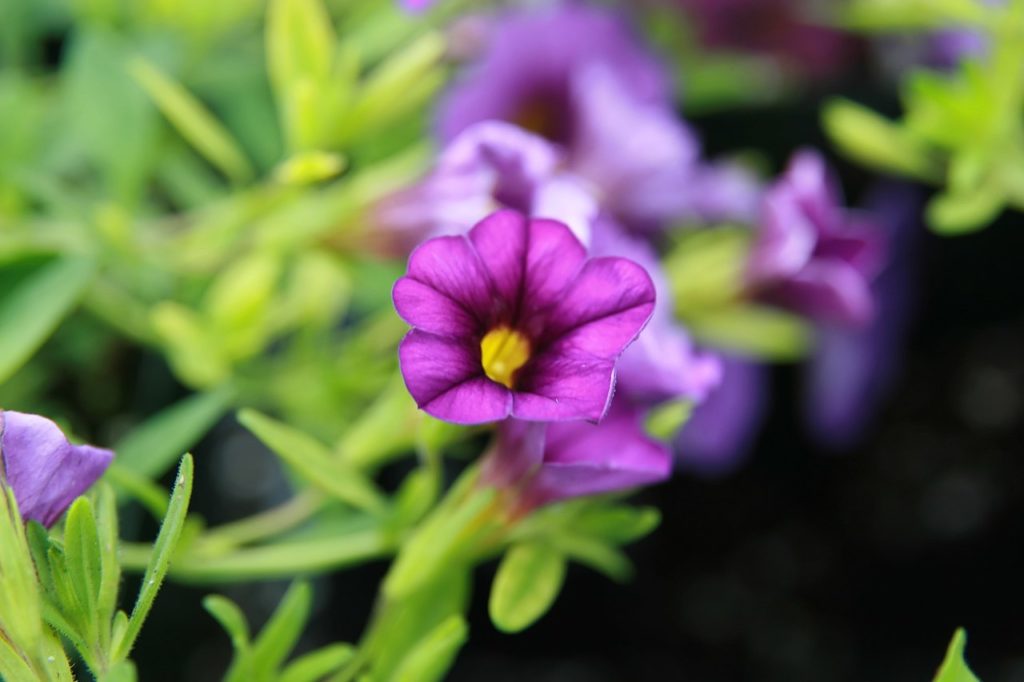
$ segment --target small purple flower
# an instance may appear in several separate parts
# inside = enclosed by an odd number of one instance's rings
[[[665,445],[647,436],[642,427],[642,412],[618,399],[601,424],[567,422],[547,425],[508,420],[499,427],[497,443],[484,460],[482,479],[486,484],[515,489],[515,514],[522,514],[540,506],[575,497],[613,492],[655,483],[667,478],[671,473],[672,453]]]
[[[54,524],[76,497],[85,492],[103,473],[112,460],[115,453],[108,450],[85,445],[77,446],[70,443],[54,422],[41,416],[10,411],[0,411],[0,451],[3,467],[3,479],[13,491],[24,520],[35,520],[48,527]]]
[[[762,203],[758,233],[748,265],[747,284],[753,294],[765,301],[788,307],[818,320],[854,325],[865,325],[873,316],[873,299],[869,284],[880,266],[884,253],[882,235],[875,227],[852,218],[840,207],[838,192],[828,176],[824,160],[818,153],[809,150],[796,153],[783,176],[766,191]]]
[[[467,235],[438,237],[421,244],[410,256],[407,275],[397,281],[392,295],[399,315],[413,327],[399,347],[399,361],[406,385],[419,407],[439,419],[468,425],[513,417],[529,421],[598,420],[606,413],[613,392],[615,361],[645,326],[654,309],[655,291],[650,277],[642,267],[624,258],[587,258],[583,245],[562,222],[529,218],[515,211],[503,209],[482,220]]]
[[[454,139],[443,152],[433,170],[420,182],[385,199],[375,210],[375,221],[384,233],[398,240],[406,251],[427,237],[465,233],[483,216],[501,207],[511,208],[530,215],[555,218],[567,224],[581,241],[589,243],[590,224],[598,212],[596,201],[581,181],[563,171],[565,160],[562,151],[542,138],[506,122],[486,121],[469,127]]]

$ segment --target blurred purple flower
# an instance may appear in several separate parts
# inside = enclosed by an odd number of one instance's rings
[[[503,423],[499,429],[496,444],[484,460],[482,480],[486,484],[516,489],[515,512],[520,515],[540,506],[575,497],[613,492],[650,484],[666,479],[671,473],[672,453],[665,445],[647,436],[643,429],[642,412],[617,399],[606,418],[597,424],[575,421],[547,425],[510,420]]]
[[[499,15],[491,24],[488,48],[441,104],[438,127],[442,140],[451,140],[475,123],[488,120],[508,120],[563,147],[568,170],[592,184],[603,208],[631,229],[650,229],[670,219],[698,218],[712,220],[751,216],[759,188],[750,176],[723,168],[706,168],[699,163],[699,146],[692,132],[675,116],[669,80],[660,63],[638,42],[620,15],[578,4],[560,3],[552,7]]]
[[[441,154],[434,169],[420,182],[387,198],[376,208],[374,219],[380,230],[397,241],[401,251],[408,252],[416,244],[428,237],[466,233],[482,216],[502,207],[511,208],[533,216],[555,218],[567,224],[582,242],[589,243],[591,223],[598,212],[596,201],[583,183],[563,170],[565,160],[560,150],[542,138],[505,122],[487,121],[470,126],[453,140]]]
[[[913,313],[916,280],[917,244],[923,231],[920,221],[922,199],[918,191],[906,185],[887,184],[876,189],[865,203],[889,237],[889,262],[872,284],[872,292],[877,303],[875,316],[869,325],[854,329],[832,325],[819,326],[816,349],[809,361],[805,376],[804,411],[811,432],[817,441],[833,449],[844,449],[852,445],[864,430],[897,372]]]
[[[860,326],[869,322],[873,314],[873,299],[869,284],[880,267],[884,254],[883,234],[873,226],[851,217],[840,207],[838,192],[828,174],[824,160],[817,152],[806,150],[796,153],[784,175],[765,192],[760,213],[759,230],[748,265],[747,284],[752,293],[763,300],[788,307],[818,320]]]
[[[584,247],[564,224],[549,220],[531,220],[513,210],[502,210],[483,219],[467,235],[438,237],[421,244],[410,256],[408,274],[397,281],[392,295],[399,315],[414,327],[401,343],[398,357],[408,389],[421,409],[442,420],[468,424],[501,420],[510,416],[530,421],[599,420],[606,412],[613,392],[615,361],[645,326],[654,309],[655,289],[643,267],[623,258],[587,259]]]
[[[723,354],[720,359],[722,373],[720,385],[701,403],[697,405],[676,442],[679,455],[678,461],[681,468],[707,475],[723,475],[737,468],[752,446],[763,419],[768,397],[769,368],[758,361]]]
[[[3,467],[3,479],[13,491],[23,519],[37,521],[48,527],[56,522],[76,497],[85,492],[103,473],[115,455],[109,450],[83,445],[72,445],[53,421],[40,416],[10,411],[0,411],[0,451]]]
[[[408,12],[417,13],[425,11],[435,4],[437,0],[399,0],[399,5]]]
[[[821,77],[833,74],[852,61],[857,51],[858,42],[854,37],[828,26],[826,21],[817,21],[806,11],[810,3],[803,0],[672,0],[687,13],[696,27],[699,42],[705,47],[715,50],[760,54],[777,60],[793,71],[815,77]]]
[[[942,69],[953,69],[966,59],[984,56],[988,52],[990,45],[989,39],[982,31],[962,28],[951,28],[937,31],[926,38],[926,50],[921,61],[927,65]]]
[[[591,253],[595,256],[617,256],[627,258],[641,265],[651,277],[656,291],[655,309],[650,321],[635,342],[628,347],[619,360],[617,390],[635,402],[650,404],[672,399],[688,399],[699,403],[717,386],[721,378],[721,367],[716,355],[697,351],[685,329],[674,318],[672,296],[655,252],[648,242],[626,233],[606,217],[595,224]]]

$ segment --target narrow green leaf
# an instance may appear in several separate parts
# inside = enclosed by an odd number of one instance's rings
[[[573,531],[600,538],[608,542],[622,544],[634,541],[651,533],[660,524],[661,514],[655,507],[644,507],[640,508],[624,505],[599,504],[590,507],[573,519],[571,526]]]
[[[389,678],[393,682],[432,682],[442,679],[454,660],[457,653],[468,637],[468,627],[463,617],[459,615],[453,615],[441,623],[416,645],[403,660],[396,672]]]
[[[98,678],[98,682],[136,682],[137,678],[137,672],[134,663],[129,660],[125,660],[116,664],[108,670],[105,674]]]
[[[498,629],[508,633],[518,632],[527,628],[547,612],[556,598],[564,582],[566,562],[562,554],[548,545],[540,543],[521,543],[510,548],[504,556],[493,582],[489,602],[489,610],[492,621]]]
[[[300,581],[293,584],[285,594],[278,608],[256,638],[251,649],[251,665],[255,671],[278,671],[298,641],[309,617],[312,600],[312,589],[308,583]]]
[[[53,332],[79,299],[93,275],[94,267],[89,260],[68,258],[46,264],[22,281],[12,290],[0,291],[0,329],[4,330],[0,337],[0,384],[6,381],[42,344]]]
[[[268,68],[271,82],[279,99],[283,99],[300,80],[307,79],[324,83],[330,74],[336,40],[330,18],[321,0],[271,0],[267,7],[266,37]]]
[[[931,200],[926,209],[927,222],[935,233],[951,236],[970,233],[984,228],[998,216],[1005,206],[1006,197],[1001,188],[995,183],[989,183],[969,192],[958,194],[948,192],[940,194]]]
[[[203,599],[203,608],[213,616],[228,634],[236,652],[245,652],[249,647],[250,638],[248,624],[244,614],[238,606],[228,598],[218,595],[209,595]]]
[[[182,458],[169,504],[168,511],[154,545],[147,568],[144,574],[138,597],[129,620],[126,631],[113,658],[118,661],[126,658],[132,648],[168,570],[178,540],[184,526],[192,489],[193,469],[193,460],[191,455],[187,454]]]
[[[325,446],[309,436],[253,410],[245,409],[238,413],[238,420],[272,450],[301,477],[323,491],[358,508],[373,511],[381,511],[385,505],[384,498],[371,481],[355,469],[333,456]]]
[[[355,656],[355,648],[348,644],[333,644],[306,654],[298,658],[287,666],[279,677],[277,682],[317,682],[337,671]]]
[[[181,85],[155,66],[143,58],[136,58],[129,67],[131,73],[154,101],[161,111],[184,138],[201,154],[228,177],[237,182],[245,181],[252,177],[253,171],[243,152],[227,130],[200,101]]]
[[[100,556],[100,546],[96,522],[91,503],[86,497],[80,497],[72,505],[67,514],[64,538],[64,555],[71,586],[82,608],[81,616],[88,627],[88,635],[95,640],[102,625],[97,622],[102,560]]]
[[[109,650],[111,634],[109,624],[116,610],[121,576],[120,564],[117,553],[118,549],[119,533],[116,500],[114,493],[108,484],[102,482],[97,488],[96,528],[99,545],[100,571],[100,582],[97,596],[98,606],[97,620],[100,625],[101,644],[105,650]]]
[[[933,682],[981,682],[968,666],[964,657],[964,651],[966,644],[966,631],[962,628],[958,628],[954,634],[949,646],[944,660],[937,672]]]
[[[117,468],[151,479],[160,476],[185,452],[192,448],[205,433],[221,418],[232,402],[235,392],[229,387],[223,387],[215,390],[190,396],[155,415],[126,435],[115,447]]]
[[[39,682],[39,677],[31,667],[4,637],[0,637],[0,678],[7,682]]]

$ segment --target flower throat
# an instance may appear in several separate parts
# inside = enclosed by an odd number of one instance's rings
[[[486,376],[493,381],[511,389],[514,385],[515,374],[530,358],[530,344],[528,339],[521,333],[507,326],[501,326],[490,330],[482,339],[480,343],[481,353],[481,362]]]

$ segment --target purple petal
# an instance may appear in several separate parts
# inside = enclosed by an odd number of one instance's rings
[[[623,258],[603,257],[589,260],[569,287],[563,291],[548,314],[547,325],[544,331],[546,352],[559,352],[569,349],[599,358],[614,359],[635,339],[652,315],[655,303],[655,288],[651,277],[642,266]]]
[[[515,392],[512,414],[517,419],[552,422],[582,419],[597,421],[604,416],[610,403],[614,384],[615,360],[599,358],[589,354],[575,353],[568,349],[561,352],[548,352],[532,359],[521,372]]]
[[[870,321],[874,312],[874,301],[868,282],[853,266],[838,260],[812,262],[799,272],[765,293],[765,299],[784,305],[816,319],[854,326],[863,325]]]
[[[683,428],[677,443],[680,454],[679,461],[681,467],[709,475],[721,475],[736,468],[752,446],[763,418],[767,399],[767,369],[760,364],[733,356],[723,356],[721,357],[723,372],[722,383],[694,411],[690,419]]]
[[[602,423],[595,425],[576,422],[549,425],[543,464],[537,474],[527,485],[523,493],[527,507],[531,507],[573,497],[606,493],[658,482],[668,477],[671,471],[672,455],[668,448],[647,436],[642,429],[642,414],[617,402],[616,407]]]
[[[410,255],[407,278],[433,289],[440,295],[449,299],[464,310],[466,314],[475,318],[484,329],[492,323],[491,316],[494,309],[492,291],[488,285],[489,276],[469,240],[462,236],[437,237],[423,243]],[[410,306],[417,298],[408,299],[404,284],[394,301],[399,315],[413,326],[415,320],[421,317],[419,311]]]
[[[399,362],[407,388],[419,407],[436,418],[459,424],[475,424],[501,420],[509,416],[512,408],[512,395],[505,387],[492,381],[485,376],[481,364],[479,346],[459,339],[448,339],[414,329],[406,335],[399,347]]]
[[[481,469],[480,479],[483,484],[504,488],[516,486],[536,469],[541,464],[543,457],[547,424],[543,422],[522,421],[515,419],[510,419],[501,423],[496,430],[496,439],[494,445],[484,457]]]
[[[683,327],[654,318],[622,355],[617,365],[619,390],[633,399],[649,403],[680,398],[684,398],[699,402],[703,401],[721,382],[722,370],[719,358],[714,354],[698,352]]]
[[[0,450],[2,454],[5,479],[14,492],[22,517],[27,520],[35,520],[48,527],[54,524],[76,497],[85,492],[104,472],[114,457],[113,451],[85,445],[71,445],[54,422],[40,416],[4,410],[0,414]]]
[[[790,195],[770,189],[764,196],[758,235],[751,254],[747,272],[748,281],[755,284],[774,281],[793,275],[810,260],[817,242],[817,230]]]
[[[392,294],[395,307],[407,323],[423,331],[438,335],[452,337],[464,337],[479,333],[481,325],[479,320],[455,300],[429,286],[409,277],[402,277],[395,284]]]

